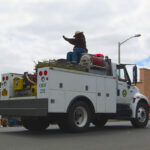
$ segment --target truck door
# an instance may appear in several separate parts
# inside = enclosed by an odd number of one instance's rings
[[[131,81],[130,79],[127,71],[125,65],[118,65],[117,68],[118,84],[117,82],[118,86],[117,84],[118,88],[117,95],[117,103],[126,104],[130,104],[131,101],[133,97],[133,90],[131,85]]]

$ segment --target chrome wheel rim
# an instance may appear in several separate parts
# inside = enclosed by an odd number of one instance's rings
[[[138,121],[142,123],[145,122],[146,118],[146,110],[142,107],[140,107],[137,112],[137,117]]]
[[[86,109],[84,107],[80,106],[76,108],[74,112],[74,121],[76,126],[79,127],[84,127],[86,124],[88,119],[88,115]]]

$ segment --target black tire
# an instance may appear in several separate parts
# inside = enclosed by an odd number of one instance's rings
[[[34,117],[24,118],[23,116],[22,121],[22,125],[27,129],[31,131],[42,131],[46,129],[47,127],[48,129],[49,123],[49,122],[46,118],[42,117]]]
[[[93,123],[96,127],[101,128],[103,128],[107,122],[109,120],[107,118],[103,117],[96,116],[93,121]]]
[[[74,132],[74,133],[78,132],[82,132],[87,130],[91,121],[91,112],[88,104],[82,101],[78,101],[74,103],[73,103],[69,109],[67,117],[61,120],[58,124],[60,128],[61,129],[66,132],[66,131],[69,132]]]
[[[149,119],[149,112],[148,105],[146,103],[142,102],[141,102],[139,103],[138,103],[136,111],[136,118],[132,119],[131,120],[132,126],[136,128],[142,128],[146,127]]]

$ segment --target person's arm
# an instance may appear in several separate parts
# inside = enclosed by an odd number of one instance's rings
[[[76,43],[76,39],[74,38],[68,38],[63,35],[63,38],[71,44],[75,45]]]

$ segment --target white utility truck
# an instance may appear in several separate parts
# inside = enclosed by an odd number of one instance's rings
[[[23,125],[27,130],[44,130],[51,124],[58,124],[62,130],[72,132],[79,132],[87,130],[91,122],[98,127],[103,127],[107,121],[109,119],[130,120],[133,126],[140,128],[146,127],[148,120],[149,106],[148,108],[149,101],[147,97],[141,94],[135,84],[137,76],[137,71],[135,65],[134,68],[133,75],[134,85],[130,79],[125,64],[118,64],[112,63],[108,57],[103,57],[96,55],[85,54],[81,57],[79,65],[68,65],[61,61],[40,63],[37,66],[37,70],[35,74],[30,74],[26,73],[22,74],[10,73],[2,74],[1,98],[0,103],[0,114],[4,116],[21,117]]]

